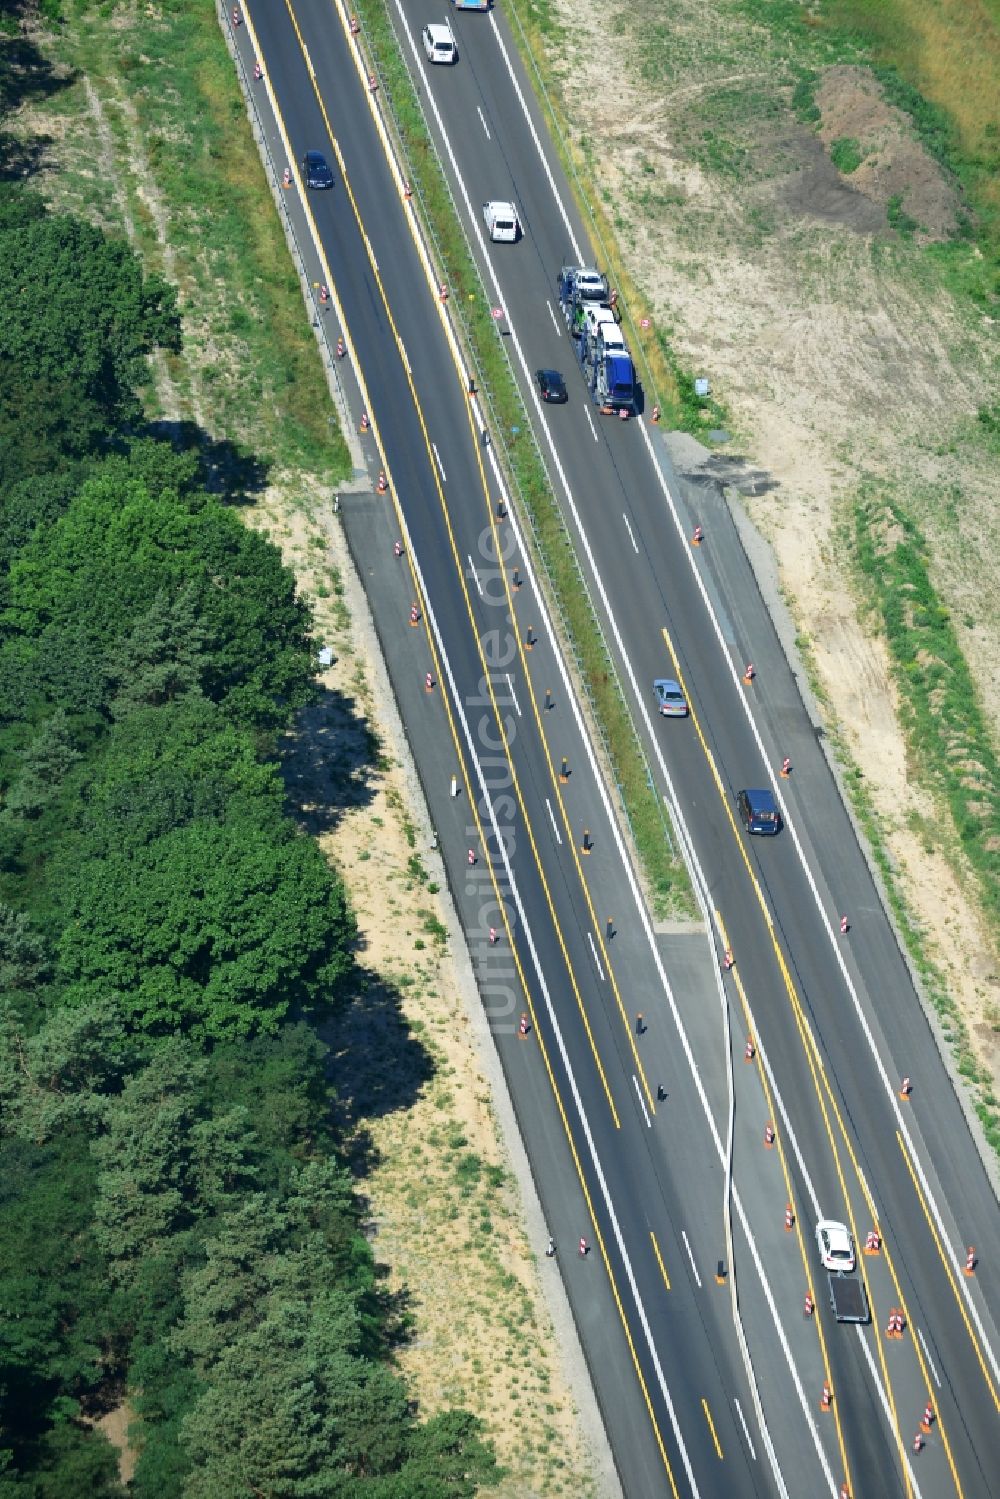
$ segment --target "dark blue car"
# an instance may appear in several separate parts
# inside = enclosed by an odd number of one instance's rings
[[[333,174],[323,155],[316,151],[307,151],[303,159],[302,166],[303,175],[307,188],[313,190],[321,190],[333,188],[334,183]]]
[[[737,801],[741,818],[748,833],[762,835],[775,835],[780,832],[782,825],[780,813],[771,791],[767,789],[745,789],[738,792]]]

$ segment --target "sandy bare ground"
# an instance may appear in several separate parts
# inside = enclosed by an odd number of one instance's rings
[[[995,934],[986,930],[975,906],[975,887],[954,840],[932,836],[933,817],[913,818],[919,797],[898,722],[885,645],[866,634],[838,535],[850,495],[867,475],[891,482],[930,537],[935,583],[951,609],[995,732],[1000,728],[1000,526],[994,459],[975,435],[977,408],[996,399],[995,329],[987,318],[950,296],[938,266],[918,249],[952,233],[962,204],[957,191],[865,69],[843,66],[827,69],[815,94],[821,116],[815,128],[795,117],[787,60],[735,6],[675,0],[668,9],[640,0],[619,14],[615,32],[614,89],[608,88],[607,17],[577,0],[553,0],[561,31],[547,43],[556,96],[571,143],[594,177],[632,272],[688,367],[706,373],[733,418],[731,452],[745,455],[759,482],[742,486],[747,512],[774,546],[782,585],[821,697],[837,717],[849,755],[864,771],[905,898],[925,935],[926,948],[965,1017],[978,1057],[1000,1078],[1000,962]],[[828,148],[846,138],[855,142],[862,162],[853,173],[838,173]],[[909,242],[892,232],[888,216],[902,212],[918,226]]]
[[[330,561],[340,533],[331,526],[311,475],[284,473],[242,515],[273,538],[316,612],[316,638],[335,650],[321,705],[303,715],[285,749],[289,801],[344,878],[361,932],[358,999],[330,1034],[341,1115],[368,1208],[372,1244],[384,1286],[413,1325],[396,1358],[422,1414],[459,1404],[481,1416],[508,1476],[497,1493],[504,1499],[614,1494],[614,1481],[600,1477],[607,1449],[595,1454],[570,1389],[580,1370],[568,1371],[541,1280],[537,1235],[529,1239],[525,1207],[514,1179],[446,931],[446,913],[415,842],[416,812],[406,778],[387,741],[371,685],[373,662],[365,656],[347,610],[337,565],[349,572],[347,554]],[[154,358],[152,399],[168,423],[193,421],[211,435],[215,425],[203,374],[210,365],[214,389],[226,378],[240,351],[218,347],[209,334],[220,307],[200,304],[196,279],[171,244],[170,211],[138,134],[135,112],[120,79],[108,81],[106,94],[85,77],[83,116],[56,114],[38,106],[22,111],[20,126],[25,135],[49,137],[53,152],[38,186],[54,205],[91,217],[110,232],[125,233],[155,269],[180,283],[187,345],[182,368]],[[132,1477],[136,1454],[128,1445],[129,1408],[123,1403],[98,1423],[117,1450],[123,1483]],[[154,247],[136,233],[135,200],[154,227]],[[252,433],[253,412],[243,412]]]
[[[337,1020],[334,1075],[362,1192],[368,1201],[373,1248],[389,1291],[400,1296],[415,1321],[414,1337],[400,1348],[397,1359],[425,1413],[459,1403],[481,1415],[509,1475],[497,1493],[513,1498],[596,1495],[595,1460],[572,1399],[540,1279],[539,1246],[530,1239],[447,937],[445,908],[427,872],[428,842],[410,798],[407,779],[381,726],[372,685],[374,667],[341,595],[340,577],[351,567],[340,532],[323,519],[323,501],[317,501],[315,518],[276,487],[246,517],[278,545],[316,611],[316,639],[334,650],[335,661],[323,674],[324,700],[304,716],[286,744],[286,781],[294,807],[344,877],[359,922],[362,983],[344,1022]]]

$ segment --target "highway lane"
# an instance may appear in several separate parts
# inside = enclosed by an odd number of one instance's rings
[[[603,559],[619,558],[616,573],[629,581],[615,590],[615,608],[630,654],[645,681],[662,667],[662,655],[651,647],[650,617],[669,619],[730,792],[765,773],[757,746],[732,707],[732,683],[721,674],[698,595],[688,586],[683,542],[671,535],[646,457],[615,423],[590,450],[582,408],[574,428],[569,410],[547,417],[553,427],[561,420],[570,440],[561,449],[576,491],[588,500],[587,527],[593,549]],[[834,788],[820,757],[808,755],[808,726],[796,701],[772,700],[761,684],[754,690],[764,721],[771,715],[786,735],[805,742],[801,756],[796,752],[792,796],[808,785],[812,865],[831,892],[831,914],[843,903],[834,897],[851,891],[853,912],[851,949],[856,983],[863,972],[869,984],[860,987],[869,1026],[879,1024],[869,993],[876,992],[880,1013],[892,1017],[906,1038],[906,1057],[918,1056],[923,1087],[935,1099],[933,1116],[921,1116],[922,1158],[939,1162],[962,1225],[973,1223],[983,1243],[995,1237],[995,1200],[973,1154],[963,1119],[912,994]],[[881,1215],[897,1242],[912,1245],[915,1293],[941,1320],[942,1276],[895,1143],[896,1123],[884,1089],[867,1065],[868,1044],[819,924],[800,871],[783,847],[760,848],[754,852],[794,974],[824,1043],[844,1111],[853,1120],[864,1147],[863,1157],[886,1208]],[[565,254],[564,233],[550,207],[546,217],[552,228],[545,243],[542,174],[530,171],[531,144],[517,135],[520,123],[495,58],[488,54],[489,33],[470,17],[458,38],[484,104],[469,107],[474,92],[455,83],[463,64],[431,87],[444,106],[450,94],[458,95],[457,115],[466,129],[451,132],[459,158],[471,159],[466,175],[484,184],[474,200],[510,191],[521,207],[530,232],[514,277],[503,280],[512,252],[497,249],[495,259],[513,320],[523,329],[529,363],[553,363],[554,330],[537,313],[554,268]],[[737,871],[730,889],[731,842],[711,827],[698,846],[714,890],[725,890],[741,961],[759,945],[759,925]],[[680,735],[671,735],[671,764],[698,841],[707,818],[716,821],[703,760]],[[981,1457],[995,1439],[995,1408],[965,1391],[959,1408],[976,1430],[969,1444],[981,1460],[970,1481],[982,1482]],[[766,968],[752,985],[769,1004],[763,1013],[779,1033],[788,1017],[781,985]],[[638,586],[618,516],[618,496],[649,563],[645,589]],[[952,1363],[963,1368],[969,1362],[969,1340],[957,1317],[947,1317]],[[756,644],[742,624],[738,596],[729,604],[732,645],[743,644],[752,655]],[[831,1153],[817,1124],[815,1149],[808,1154],[831,1157],[823,1194],[839,1193]],[[503,140],[505,161],[516,165],[507,188],[486,142]],[[792,1033],[787,1076],[794,1076],[798,1058]],[[806,1101],[804,1113],[816,1115],[808,1084],[798,1089]],[[474,124],[480,106],[492,133],[478,133]],[[531,268],[530,249],[536,249],[538,268]]]
[[[427,568],[429,591],[441,606],[443,630],[458,661],[462,661],[461,642],[465,628],[460,605],[449,615],[445,612],[455,596],[455,578],[447,573],[449,539],[434,529],[436,486],[429,457],[423,465],[415,457],[421,447],[408,412],[399,363],[398,349],[382,316],[378,314],[372,274],[364,267],[361,240],[351,249],[344,217],[337,218],[332,193],[319,201],[317,218],[330,245],[336,284],[352,312],[349,318],[352,340],[367,353],[370,341],[374,350],[372,370],[376,378],[370,383],[373,411],[388,410],[392,419],[382,428],[388,462],[397,488],[416,517],[415,529],[422,558],[444,567],[439,588],[431,567]],[[289,117],[296,152],[317,140],[321,125],[311,116],[294,50],[279,29],[269,30],[270,17],[264,17],[260,25],[261,46],[267,61],[268,76],[282,94],[296,101]],[[725,1391],[718,1386],[711,1359],[702,1373],[698,1360],[698,1346],[689,1344],[683,1349],[686,1373],[699,1392],[709,1392],[721,1438],[733,1465],[729,1470],[734,1482],[739,1439],[725,1415],[728,1407]],[[633,1139],[626,1138],[624,1160],[634,1168],[635,1180],[629,1180],[629,1170],[617,1167],[616,1186],[627,1200],[649,1200],[648,1184],[642,1181],[643,1140],[633,1113],[623,1113],[623,1132],[631,1130]],[[459,429],[465,416],[455,386],[443,388],[426,405],[428,428],[432,433]],[[424,304],[411,333],[401,312],[399,331],[411,366],[421,380],[421,388],[433,387],[433,369],[420,371],[421,339],[427,340],[432,323]],[[450,448],[441,452],[449,483],[460,493],[473,491],[477,481],[471,465]],[[530,885],[531,863],[524,870],[518,861],[518,881],[527,887],[531,909],[544,909],[544,893]],[[538,802],[543,788],[525,772],[526,797],[534,796],[533,825],[542,826],[544,815]],[[383,213],[390,185],[374,183],[373,219]],[[532,752],[528,739],[522,735],[524,766],[545,762],[540,748]],[[477,681],[481,664],[470,656],[463,664],[466,680]],[[639,1274],[655,1285],[660,1267],[647,1268],[636,1251]],[[335,131],[347,144],[351,128],[350,109],[345,119],[335,122]],[[412,285],[413,267],[400,265],[396,284]],[[683,1295],[672,1292],[672,1315],[683,1320]],[[601,1049],[612,1054],[621,1037],[603,1037]],[[315,66],[322,66],[322,38],[311,49]],[[602,1112],[598,1086],[592,1085],[592,1106],[599,1116]],[[460,557],[466,545],[473,546],[471,531],[455,544]],[[648,1241],[648,1230],[644,1222],[637,1240]],[[667,1222],[674,1215],[667,1203],[662,1214]],[[583,1073],[589,1063],[582,1054],[578,1066]],[[329,66],[342,68],[342,61],[334,56]],[[552,952],[549,962],[558,966],[558,954]],[[378,175],[373,166],[370,179],[374,182]],[[750,1484],[745,1492],[762,1491]],[[466,598],[475,604],[474,590]],[[371,145],[366,141],[358,143],[362,149]],[[495,732],[495,714],[489,733]],[[600,1019],[600,1005],[593,1006]],[[477,522],[481,533],[483,517]]]

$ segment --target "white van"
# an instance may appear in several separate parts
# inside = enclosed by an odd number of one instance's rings
[[[457,48],[450,25],[447,20],[442,23],[429,23],[424,27],[421,35],[425,54],[430,62],[436,64],[454,64],[457,60]]]
[[[504,201],[492,200],[483,205],[483,215],[491,241],[498,242],[515,243],[520,235],[520,226],[517,214],[513,204]]]

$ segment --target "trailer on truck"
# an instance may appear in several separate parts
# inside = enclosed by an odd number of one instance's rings
[[[581,335],[584,315],[588,306],[595,304],[608,304],[609,290],[606,278],[594,268],[564,265],[560,270],[557,280],[557,293],[564,319],[574,338]]]

